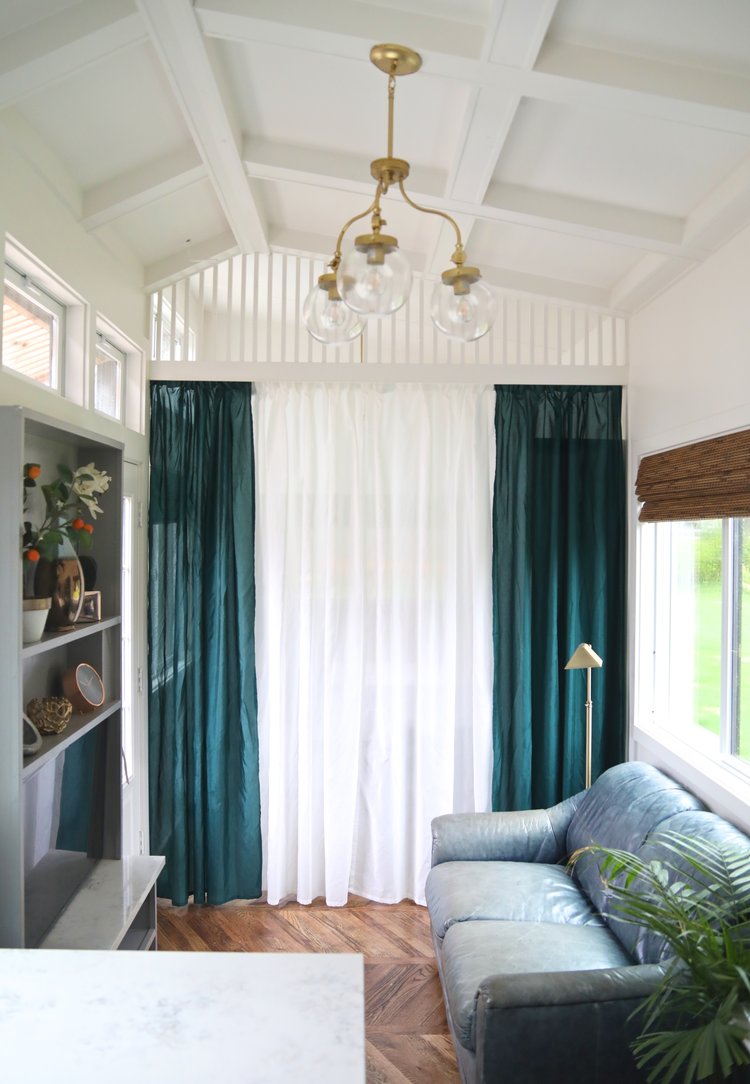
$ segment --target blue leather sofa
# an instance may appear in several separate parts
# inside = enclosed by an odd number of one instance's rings
[[[593,842],[636,852],[649,859],[659,856],[653,832],[669,830],[750,848],[750,839],[719,816],[709,812],[694,795],[650,765],[632,761],[606,771],[590,788],[549,809],[501,813],[444,815],[433,820],[432,867],[427,879],[426,896],[447,1012],[463,1084],[628,1084],[646,1079],[637,1070],[628,1044],[640,1031],[640,1021],[629,1017],[661,976],[667,947],[646,930],[602,917],[604,892],[595,861],[580,862],[571,876],[564,864],[571,853]]]

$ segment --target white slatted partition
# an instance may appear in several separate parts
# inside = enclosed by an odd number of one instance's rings
[[[498,317],[492,330],[475,344],[453,343],[435,330],[429,314],[433,282],[416,275],[408,304],[391,318],[368,320],[362,340],[340,348],[324,347],[310,337],[300,319],[304,298],[325,268],[323,261],[284,253],[230,257],[160,289],[152,295],[152,369],[157,376],[167,365],[171,374],[175,363],[184,363],[186,379],[202,378],[202,365],[272,366],[281,378],[304,365],[327,372],[351,365],[414,366],[444,367],[500,367],[517,370],[519,382],[533,377],[532,370],[553,369],[586,383],[597,383],[607,370],[608,382],[626,383],[627,360],[626,319],[621,315],[534,296],[498,290]]]

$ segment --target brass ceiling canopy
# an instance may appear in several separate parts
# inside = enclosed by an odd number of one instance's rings
[[[397,185],[406,204],[421,213],[436,215],[449,223],[455,232],[456,241],[451,260],[455,266],[444,271],[433,292],[431,310],[432,321],[444,334],[462,341],[473,341],[488,332],[495,315],[495,297],[483,282],[478,268],[466,266],[460,229],[454,219],[444,211],[421,206],[411,199],[403,186],[410,173],[409,162],[393,155],[394,106],[396,78],[420,71],[422,57],[408,46],[387,43],[373,46],[370,52],[370,61],[388,76],[388,108],[387,155],[371,162],[371,175],[377,183],[374,199],[368,208],[348,220],[340,231],[329,267],[332,271],[321,276],[305,302],[302,316],[311,335],[323,343],[337,345],[351,341],[363,331],[363,317],[391,315],[405,304],[411,292],[411,269],[395,238],[380,231],[387,221],[382,217],[381,198]],[[371,232],[356,236],[353,251],[342,259],[341,245],[350,226],[371,214]]]
[[[387,75],[398,76],[413,74],[420,70],[422,63],[422,58],[418,53],[406,46],[395,44],[380,44],[372,47],[369,54],[371,62]]]

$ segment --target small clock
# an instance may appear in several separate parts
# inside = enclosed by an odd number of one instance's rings
[[[102,680],[96,670],[89,663],[80,663],[74,668],[66,672],[63,677],[63,690],[65,695],[71,702],[76,710],[80,712],[89,712],[103,705],[105,698],[105,692]]]

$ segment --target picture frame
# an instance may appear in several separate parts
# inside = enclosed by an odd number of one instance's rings
[[[78,623],[89,622],[101,621],[101,591],[85,591]]]

